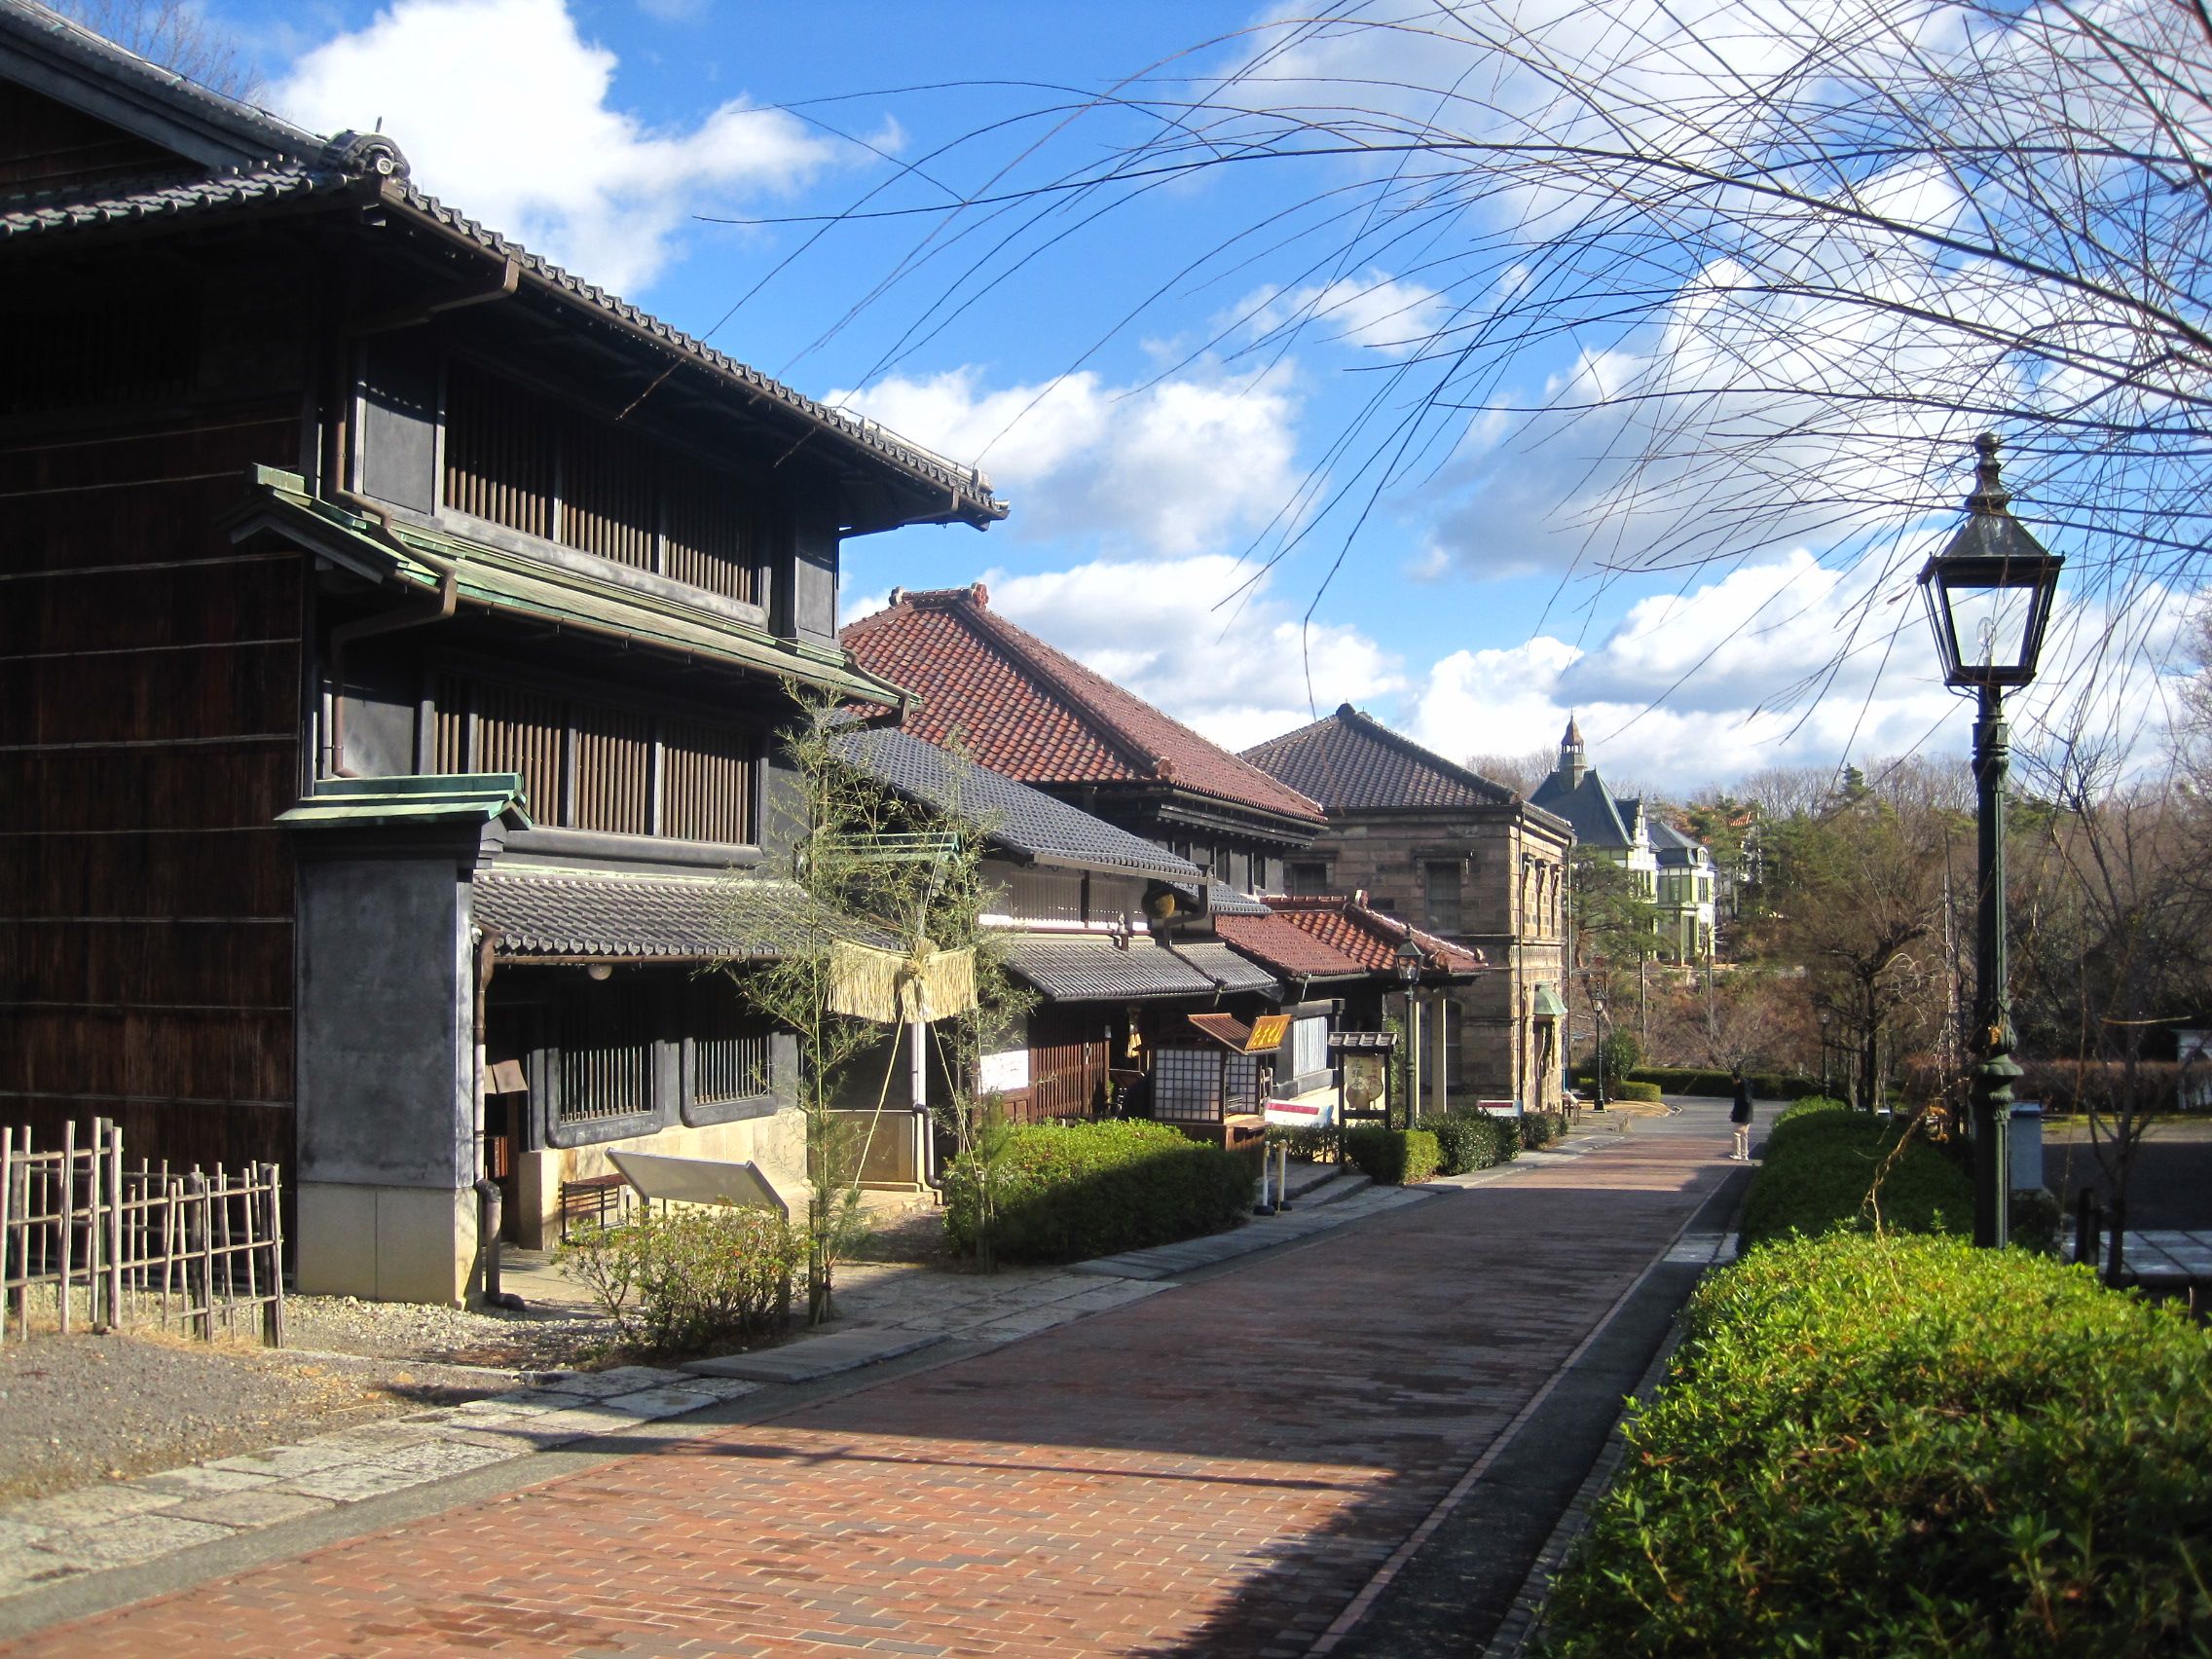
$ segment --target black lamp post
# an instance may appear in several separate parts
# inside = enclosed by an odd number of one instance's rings
[[[1596,1088],[1595,1110],[1604,1111],[1607,1102],[1605,1065],[1606,1024],[1606,997],[1594,983],[1589,994],[1593,1014],[1593,1022],[1596,1040]]]
[[[1978,789],[1978,878],[1975,1020],[1977,1028],[1972,1101],[1975,1244],[1999,1249],[2008,1242],[2009,1184],[2009,1132],[2012,1083],[2022,1072],[2011,1056],[2005,902],[2005,783],[2009,761],[2009,732],[2004,720],[2003,689],[2029,683],[2034,677],[2063,560],[2048,553],[2009,512],[2009,495],[2002,488],[1995,433],[1978,436],[1977,486],[1967,501],[1970,516],[1945,549],[1930,558],[1919,578],[1949,687],[1973,690],[1978,702],[1972,760]]]
[[[1831,1044],[1830,1033],[1831,1012],[1823,1006],[1817,1013],[1821,1035],[1822,1094],[1827,1097],[1830,1089],[1830,1065]]]
[[[1417,1126],[1420,1092],[1420,1033],[1417,987],[1424,960],[1423,954],[1409,936],[1402,939],[1393,955],[1397,972],[1404,987],[1408,1043],[1406,1126],[1409,1130]]]

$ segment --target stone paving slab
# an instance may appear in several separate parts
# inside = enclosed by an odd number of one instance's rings
[[[762,1350],[687,1362],[682,1370],[699,1377],[743,1379],[760,1382],[795,1382],[812,1381],[914,1352],[943,1341],[947,1333],[940,1330],[923,1333],[872,1330],[830,1333]]]
[[[1342,1200],[1309,1207],[1299,1205],[1272,1216],[1258,1217],[1230,1232],[1075,1264],[1071,1273],[1161,1281],[1314,1235],[1424,1198],[1428,1194],[1421,1188],[1373,1188]]]
[[[2178,1282],[2212,1279],[2212,1230],[2130,1230],[2124,1235],[2122,1254],[2125,1273],[2139,1283]],[[2074,1260],[2074,1235],[2070,1227],[2062,1229],[2060,1251],[2063,1260]],[[2107,1243],[2099,1242],[2099,1261]]]

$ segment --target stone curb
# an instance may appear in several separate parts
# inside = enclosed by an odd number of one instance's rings
[[[1626,1424],[1635,1410],[1649,1402],[1666,1376],[1667,1369],[1684,1335],[1678,1317],[1652,1359],[1616,1419],[1600,1455],[1547,1538],[1503,1621],[1481,1654],[1481,1659],[1527,1659],[1543,1630],[1542,1618],[1552,1584],[1574,1544],[1591,1524],[1596,1505],[1610,1487],[1627,1454]],[[1685,1234],[1664,1256],[1669,1265],[1704,1265],[1709,1272],[1736,1260],[1733,1234]]]

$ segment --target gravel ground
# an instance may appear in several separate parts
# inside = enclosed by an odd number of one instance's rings
[[[520,1312],[467,1310],[407,1304],[365,1302],[350,1298],[294,1296],[286,1300],[287,1340],[294,1348],[519,1371],[585,1368],[614,1362],[607,1352],[608,1329],[605,1320],[572,1308],[532,1308]]]
[[[0,1346],[0,1500],[36,1496],[254,1450],[411,1411],[481,1397],[512,1384],[507,1374],[336,1355],[307,1354],[161,1335],[104,1336],[45,1334]]]

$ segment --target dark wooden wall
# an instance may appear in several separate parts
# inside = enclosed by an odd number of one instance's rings
[[[0,1121],[53,1142],[66,1118],[114,1117],[124,1124],[127,1155],[182,1162],[292,1161],[292,871],[283,834],[272,821],[298,797],[303,563],[294,555],[241,554],[211,522],[240,499],[249,462],[297,464],[301,413],[298,395],[263,396],[201,410],[141,410],[48,423],[19,416],[0,426]]]
[[[1030,1086],[1009,1099],[1010,1115],[1018,1122],[1031,1123],[1095,1116],[1102,1104],[1113,1045],[1106,1036],[1107,1014],[1098,1005],[1043,1005],[1032,1014],[1030,1037]]]

